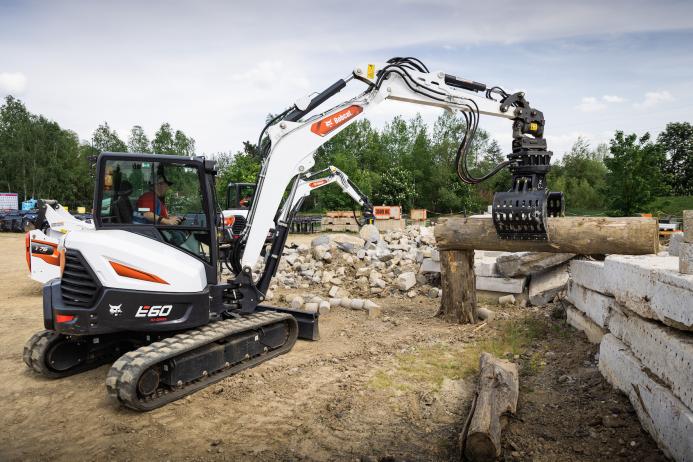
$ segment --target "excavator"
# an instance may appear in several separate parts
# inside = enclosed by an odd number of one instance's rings
[[[318,315],[269,305],[264,298],[278,267],[291,222],[305,197],[316,188],[334,181],[367,210],[371,204],[345,176],[330,168],[328,178],[316,179],[314,154],[318,148],[382,102],[393,100],[459,112],[468,124],[455,158],[458,177],[473,185],[508,167],[512,174],[512,189],[494,196],[492,215],[498,235],[503,239],[547,240],[546,218],[563,213],[563,194],[548,191],[545,180],[552,153],[546,150],[543,113],[529,105],[523,92],[508,93],[498,86],[490,86],[429,69],[417,58],[399,57],[380,63],[357,65],[346,79],[340,79],[322,92],[302,98],[272,119],[261,131],[258,144],[263,159],[245,228],[239,239],[231,239],[215,197],[215,163],[207,158],[102,152],[96,163],[94,231],[72,231],[63,237],[57,250],[61,275],[43,285],[44,328],[25,343],[23,358],[28,367],[46,377],[61,378],[112,362],[105,382],[109,397],[116,403],[140,412],[155,409],[232,375],[290,351],[297,339],[318,340]],[[481,177],[471,176],[466,160],[481,114],[508,119],[513,129],[512,152],[506,160]],[[359,95],[325,109],[325,103],[352,82],[366,85]],[[252,272],[263,250],[268,231],[273,238],[257,276]],[[221,278],[224,265],[233,277]]]

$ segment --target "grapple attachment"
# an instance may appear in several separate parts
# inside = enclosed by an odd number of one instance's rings
[[[514,146],[515,151],[507,157],[512,163],[510,169],[512,176],[512,190],[504,192],[494,194],[492,210],[493,220],[499,238],[511,240],[548,240],[547,217],[561,216],[564,211],[564,201],[562,192],[550,192],[546,187],[545,176],[550,167],[550,160],[552,153],[545,150],[545,140],[528,140],[531,144],[518,140],[518,144]]]

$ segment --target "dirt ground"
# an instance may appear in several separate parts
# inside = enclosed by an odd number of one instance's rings
[[[163,460],[180,461],[225,460],[345,460],[349,461],[404,460],[440,461],[457,460],[459,452],[458,436],[473,396],[479,351],[486,350],[507,357],[521,365],[521,391],[518,411],[503,435],[503,460],[562,461],[639,460],[665,460],[649,436],[641,428],[627,399],[610,389],[596,369],[595,356],[598,350],[561,320],[560,305],[537,308],[498,308],[498,319],[489,323],[463,326],[446,324],[434,317],[438,299],[393,297],[377,300],[384,309],[380,318],[367,319],[364,313],[338,308],[320,319],[321,341],[300,341],[290,353],[221,382],[180,401],[145,414],[119,408],[107,400],[104,384],[108,366],[56,381],[43,379],[27,369],[21,359],[24,342],[42,327],[40,287],[28,278],[21,234],[0,234],[0,381],[3,387],[0,414],[0,460]]]

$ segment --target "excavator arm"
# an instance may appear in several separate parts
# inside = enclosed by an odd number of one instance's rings
[[[301,180],[315,164],[314,155],[317,149],[379,104],[388,99],[460,112],[467,122],[467,128],[456,157],[457,174],[462,181],[472,184],[485,180],[505,167],[509,167],[513,177],[513,190],[494,196],[493,218],[499,237],[507,239],[547,239],[546,217],[563,212],[562,193],[549,193],[544,182],[552,153],[546,150],[546,142],[543,137],[544,119],[542,112],[531,107],[522,92],[511,94],[496,86],[488,87],[484,84],[460,78],[441,71],[432,72],[416,58],[394,58],[384,63],[369,63],[357,66],[348,78],[339,80],[320,93],[302,99],[273,119],[260,135],[259,145],[263,158],[255,195],[248,217],[248,225],[234,255],[233,266],[247,276],[260,255],[268,231],[275,226],[275,236],[263,273],[256,286],[259,295],[264,293],[276,269],[288,232],[293,200],[301,195]],[[482,177],[474,178],[467,169],[466,158],[481,114],[508,119],[513,125],[513,150],[507,160]],[[366,84],[367,88],[359,95],[321,112],[310,115],[353,80]],[[284,208],[280,210],[282,199],[291,182]],[[248,280],[238,281],[241,286],[247,285]],[[248,305],[244,311],[253,310]]]

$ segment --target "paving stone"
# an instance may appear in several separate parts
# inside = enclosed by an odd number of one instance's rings
[[[624,309],[615,308],[609,321],[609,331],[629,347],[634,356],[653,373],[667,384],[674,394],[691,409],[693,409],[693,334],[679,331],[662,325],[656,322],[646,320],[634,313]]]
[[[605,334],[600,346],[599,369],[609,382],[628,396],[643,426],[668,456],[677,461],[693,462],[693,412],[688,408],[665,386],[647,374],[643,365],[631,352],[627,346],[612,334]]]
[[[604,261],[599,261],[574,259],[569,262],[570,279],[581,286],[605,295],[612,295],[608,286],[608,282],[605,276]]]
[[[605,259],[605,272],[607,283],[614,295],[616,301],[645,318],[654,319],[681,330],[693,330],[693,275],[687,275],[679,273],[679,258],[672,256],[644,255],[639,256],[611,255]]]
[[[551,301],[561,292],[565,290],[570,276],[568,270],[568,264],[563,265],[549,269],[543,272],[535,274],[531,277],[529,285],[529,298],[530,304],[536,306],[545,304]]]
[[[576,308],[587,315],[593,321],[602,328],[606,328],[608,324],[608,319],[610,315],[612,307],[614,303],[614,299],[599,293],[583,287],[571,280],[569,283],[566,299]]]
[[[527,279],[526,277],[512,278],[501,278],[477,276],[476,279],[476,289],[479,290],[499,292],[515,294],[523,292]]]

